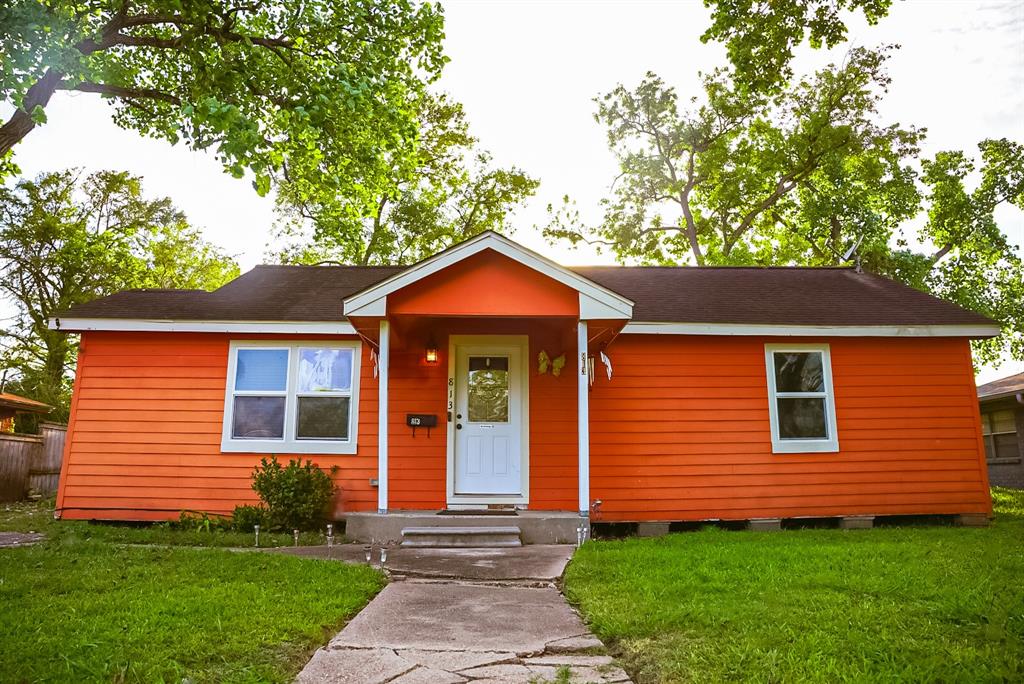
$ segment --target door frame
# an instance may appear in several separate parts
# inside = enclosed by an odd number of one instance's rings
[[[449,335],[448,355],[447,406],[449,418],[447,422],[446,499],[448,508],[482,508],[489,504],[514,504],[525,505],[529,503],[529,425],[530,421],[529,404],[529,335]],[[471,495],[460,495],[455,493],[455,477],[456,437],[455,433],[456,367],[458,348],[463,346],[484,347],[518,347],[520,351],[520,390],[521,417],[520,458],[521,494]]]

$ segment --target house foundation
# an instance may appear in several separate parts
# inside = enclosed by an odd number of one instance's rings
[[[349,513],[345,515],[345,536],[357,542],[391,545],[401,544],[404,539],[403,530],[420,530],[427,528],[518,528],[521,544],[575,544],[582,538],[590,538],[590,521],[574,512],[550,511],[519,511],[511,515],[439,515],[437,511],[391,511],[387,513]]]
[[[769,518],[767,519],[751,519],[748,523],[748,529],[752,531],[782,531],[782,520],[779,518]]]
[[[670,527],[670,522],[640,522],[637,526],[637,535],[640,537],[652,537],[663,536],[669,533]]]
[[[839,525],[840,529],[871,529],[874,525],[874,516],[848,516],[840,518]]]
[[[987,527],[990,523],[990,519],[988,515],[984,514],[960,514],[956,516],[955,521],[958,526],[971,527]]]

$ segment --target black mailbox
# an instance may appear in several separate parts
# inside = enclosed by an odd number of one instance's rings
[[[412,428],[414,438],[416,432],[416,428],[426,428],[428,438],[430,435],[430,429],[437,426],[437,414],[407,414],[406,419],[407,426]]]

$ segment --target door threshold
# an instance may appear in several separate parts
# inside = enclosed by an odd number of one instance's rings
[[[454,509],[448,508],[438,512],[437,515],[444,516],[505,516],[505,517],[518,515],[517,511],[513,508],[499,509]]]

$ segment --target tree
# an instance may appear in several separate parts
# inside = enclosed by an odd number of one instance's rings
[[[408,168],[404,163],[395,165],[373,200],[373,209],[364,217],[345,196],[325,197],[315,202],[306,201],[287,184],[282,185],[278,196],[282,219],[277,237],[287,243],[276,257],[283,262],[314,263],[330,260],[364,265],[413,263],[451,245],[489,229],[502,229],[510,211],[535,192],[538,182],[517,168],[495,168],[488,153],[475,150],[477,140],[470,134],[462,106],[442,95],[424,98],[417,116],[421,140]]]
[[[786,84],[793,75],[791,64],[794,48],[807,38],[812,48],[833,47],[846,41],[847,27],[842,13],[861,11],[872,26],[888,14],[892,0],[705,0],[704,5],[712,9],[712,24],[701,37],[703,42],[717,41],[725,44],[729,59],[736,72],[737,83],[743,88],[764,92],[774,91]]]
[[[843,263],[843,254],[854,244],[864,267],[992,316],[1006,327],[1001,339],[975,346],[984,361],[994,358],[1004,348],[1024,358],[1024,311],[1020,305],[1024,266],[995,223],[994,209],[1008,202],[1024,208],[1024,156],[1020,145],[1003,139],[981,142],[980,184],[973,191],[965,188],[975,164],[962,153],[944,152],[929,160],[918,159],[923,130],[878,124],[876,106],[889,81],[884,69],[885,53],[855,48],[842,65],[829,67],[768,97],[735,86],[725,71],[706,78],[704,99],[681,111],[675,92],[651,73],[634,91],[620,86],[598,101],[597,120],[607,127],[609,144],[619,161],[620,173],[609,197],[603,200],[604,218],[598,226],[588,226],[568,199],[544,231],[549,238],[591,243],[614,252],[619,259],[649,263],[833,265]],[[924,227],[912,233],[906,225],[925,211]]]
[[[73,306],[126,288],[157,287],[212,289],[239,275],[236,263],[204,240],[167,198],[152,200],[144,198],[140,179],[129,174],[106,171],[83,177],[77,170],[43,174],[34,180],[22,180],[13,187],[0,187],[0,293],[16,311],[13,321],[0,334],[3,351],[0,372],[15,379],[10,388],[57,407],[54,418],[67,418],[70,382],[77,349],[75,341],[64,333],[47,328],[50,317]]]
[[[115,105],[114,121],[121,127],[174,143],[182,140],[193,150],[214,149],[227,169],[238,178],[251,171],[257,191],[267,193],[273,181],[286,177],[301,196],[343,195],[354,200],[372,193],[382,174],[414,149],[416,134],[414,107],[426,82],[437,77],[445,60],[442,54],[443,20],[439,8],[406,0],[384,3],[367,0],[286,0],[237,4],[214,0],[13,0],[0,9],[0,99],[17,108],[0,130],[0,160],[12,171],[11,149],[45,118],[45,107],[56,90],[97,93]]]

